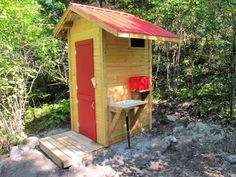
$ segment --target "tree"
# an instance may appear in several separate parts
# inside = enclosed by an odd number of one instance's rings
[[[9,147],[12,143],[16,143],[22,135],[24,123],[24,114],[35,82],[39,75],[46,71],[48,67],[53,67],[57,70],[55,67],[55,54],[60,52],[60,41],[54,38],[48,31],[52,26],[45,21],[40,12],[42,10],[40,5],[36,1],[28,0],[21,1],[9,0],[2,0],[0,3],[0,9],[1,13],[0,22],[0,83],[0,134],[1,146]]]

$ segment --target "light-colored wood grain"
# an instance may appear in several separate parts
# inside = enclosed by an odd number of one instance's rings
[[[58,149],[60,149],[60,151],[61,151],[65,154],[73,160],[71,161],[77,161],[75,160],[80,159],[80,156],[79,156],[71,150],[71,147],[66,144],[63,143],[60,139],[61,138],[54,138],[56,139],[49,137],[48,136],[46,140],[53,145]]]
[[[173,42],[178,43],[179,41],[178,37],[174,38],[167,37],[161,36],[156,36],[144,34],[136,33],[129,32],[131,33],[121,32],[119,32],[117,36],[119,37],[128,38],[136,38],[143,39],[154,40],[166,42],[168,41],[169,42]]]
[[[144,76],[142,75],[150,76],[151,74],[150,66],[149,41],[145,39],[145,48],[141,49],[131,48],[129,44],[130,43],[129,39],[116,37],[104,31],[104,39],[105,47],[104,51],[105,57],[105,64],[104,69],[106,73],[105,77],[107,94],[106,98],[110,97],[113,102],[122,101],[122,100],[131,99],[131,93],[128,89],[128,78],[132,76]],[[121,113],[120,117],[114,126],[111,121],[109,124],[109,131],[110,143],[114,143],[126,139],[125,113]],[[144,101],[147,103],[143,109],[140,113],[134,125],[131,134],[142,130],[145,128],[149,127],[150,111],[150,93]],[[119,112],[119,108],[112,108],[108,106],[107,112],[105,120],[111,120],[111,115],[108,111]],[[112,128],[112,133],[110,132]]]
[[[102,87],[103,97],[100,99],[104,99],[103,100],[102,104],[103,103],[102,107],[103,113],[103,143],[102,143],[105,147],[109,146],[109,132],[108,134],[109,128],[108,130],[109,123],[107,117],[107,107],[108,103],[107,94],[107,86],[106,88],[107,81],[105,80],[106,76],[106,57],[105,53],[106,43],[104,38],[104,34],[105,32],[101,27],[100,29],[100,38],[101,52],[102,68],[102,73],[101,75],[102,79],[102,83],[103,89]]]
[[[104,147],[96,143],[84,136],[72,131],[68,131],[57,135],[55,135],[48,137],[43,138],[39,140],[41,150],[47,154],[59,167],[64,168],[71,166],[73,163],[85,158],[92,158],[94,152],[103,148]]]
[[[140,105],[136,111],[133,115],[134,116],[130,118],[130,127],[131,131],[135,128],[135,124],[138,122],[138,118],[139,118],[144,108],[144,105]]]
[[[94,142],[88,138],[80,134],[76,133],[72,131],[68,132],[65,134],[79,143],[83,146],[83,150],[85,151],[89,151],[92,150],[90,151],[96,150],[102,148],[102,146]]]
[[[120,33],[107,26],[100,23],[73,7],[69,7],[56,27],[54,32],[58,35],[62,28],[67,31],[69,60],[70,99],[71,111],[71,127],[75,132],[79,132],[79,114],[77,100],[77,77],[76,72],[78,68],[76,68],[75,46],[75,42],[88,39],[93,39],[94,57],[94,73],[97,84],[95,90],[96,123],[97,142],[105,146],[109,146],[109,142],[118,142],[126,138],[125,117],[123,113],[121,113],[120,117],[115,125],[110,123],[109,116],[108,97],[115,102],[131,98],[131,93],[128,89],[128,78],[132,76],[146,75],[151,77],[151,44],[149,40],[150,36],[146,36],[142,34],[132,34]],[[139,115],[133,126],[132,132],[136,132],[143,129],[144,127],[151,126],[151,89],[149,94],[144,101],[147,103]],[[130,37],[135,38],[145,38],[145,48],[134,48],[130,47]],[[76,135],[67,135],[73,137],[69,141],[70,145],[72,141],[77,148],[75,140]],[[110,128],[110,127],[114,127],[110,136]],[[159,40],[167,40],[162,38]]]
[[[59,143],[62,144],[71,151],[76,154],[73,158],[77,158],[79,159],[82,157],[80,156],[85,154],[85,152],[83,150],[83,146],[82,146],[78,144],[73,143],[73,141],[71,141],[71,138],[67,136],[57,135],[58,136],[54,137],[55,141],[61,142]]]
[[[72,93],[76,92],[73,90],[77,89],[72,86],[74,86],[73,83],[73,76],[72,61],[71,54],[72,56],[71,43],[71,36],[70,31],[69,29],[67,34],[68,50],[68,58],[69,74],[69,84],[70,100],[70,109],[71,125],[71,129],[77,131],[78,128],[75,123],[74,119],[75,115],[74,116],[75,103],[74,105],[75,99],[74,94]]]
[[[116,125],[118,120],[119,120],[122,110],[121,108],[118,113],[117,111],[116,114],[115,113],[114,118],[111,117],[110,125],[109,130],[109,134],[111,134]]]
[[[69,7],[72,11],[76,13],[90,22],[91,22],[95,24],[103,29],[116,36],[117,36],[117,32],[118,34],[117,30],[115,30],[112,28],[104,24],[99,22],[93,18],[87,15],[81,11],[80,11],[74,7]]]
[[[152,92],[153,94],[152,89],[152,41],[149,41],[149,58],[148,56],[149,60],[149,71],[150,83],[150,87],[149,91],[150,91],[148,99],[147,97],[148,103],[148,107],[149,111],[148,109],[149,117],[149,128],[152,129],[152,100],[153,96]]]
[[[75,47],[75,42],[88,39],[93,39],[94,57],[94,74],[96,81],[95,96],[96,118],[96,124],[97,142],[101,144],[104,144],[104,133],[105,135],[104,128],[104,93],[103,78],[104,80],[103,73],[103,60],[101,56],[102,50],[102,45],[101,47],[102,41],[102,35],[101,37],[102,30],[96,24],[92,23],[85,19],[80,17],[74,22],[73,26],[70,31],[71,35],[71,59],[72,81],[71,87],[73,87],[72,92],[72,102],[71,106],[73,107],[73,116],[71,121],[73,122],[72,124],[74,125],[72,130],[79,132],[79,115],[77,101],[77,89],[76,91],[77,84],[76,79],[77,81],[76,70],[80,68],[76,68]]]
[[[87,150],[83,143],[80,142],[82,141],[80,141],[76,138],[75,138],[68,136],[68,133],[66,132],[59,135],[59,136],[63,137],[64,141],[66,141],[72,145],[73,145],[78,148],[81,152],[86,152]]]
[[[40,147],[40,149],[48,155],[60,168],[66,168],[72,165],[72,160],[68,156],[58,149],[52,144],[45,139],[40,139],[39,143]]]
[[[54,35],[57,36],[60,32],[64,23],[65,23],[65,21],[69,13],[71,13],[71,10],[68,8],[63,14],[60,20],[56,26],[55,25],[54,31]]]

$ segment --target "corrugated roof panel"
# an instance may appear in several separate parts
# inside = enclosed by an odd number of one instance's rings
[[[166,30],[147,21],[141,19],[133,15],[123,12],[116,11],[108,9],[100,8],[84,5],[73,3],[69,3],[71,4],[69,5],[74,7],[88,16],[101,23],[117,31],[127,33],[135,33],[149,35],[154,36],[158,36],[172,38],[177,38],[177,35],[170,32]]]

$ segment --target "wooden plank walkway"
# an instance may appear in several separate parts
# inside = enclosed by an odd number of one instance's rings
[[[80,134],[73,131],[69,131],[61,134],[55,135],[48,137],[43,138],[39,140],[40,149],[50,157],[58,166],[62,168],[66,168],[72,165],[73,163],[89,157],[93,154],[92,153],[102,148],[103,146],[98,144],[94,142],[90,139]]]

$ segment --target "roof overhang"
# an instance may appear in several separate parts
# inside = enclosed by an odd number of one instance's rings
[[[69,6],[57,24],[54,29],[54,35],[58,37],[66,37],[68,29],[70,29],[73,25],[74,20],[79,16],[91,22],[96,24],[103,29],[108,32],[112,34],[117,37],[128,38],[135,38],[144,39],[161,41],[168,42],[173,42],[177,43],[181,40],[177,37],[168,37],[162,36],[150,35],[142,33],[124,32],[116,30],[112,28],[105,24],[101,23],[98,21],[92,18],[85,13],[77,9],[76,7],[69,5]]]

